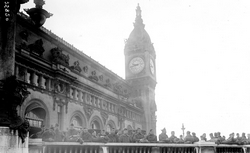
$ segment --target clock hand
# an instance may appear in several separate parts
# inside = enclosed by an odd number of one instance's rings
[[[134,67],[140,65],[138,64],[131,64],[133,65],[129,67]]]

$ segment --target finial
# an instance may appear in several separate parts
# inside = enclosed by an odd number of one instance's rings
[[[45,3],[45,1],[43,0],[34,0],[35,5],[36,3],[36,8],[42,8]]]
[[[141,9],[139,5],[139,2],[136,9],[136,16],[141,16]]]
[[[141,7],[140,9],[139,2],[136,9],[136,17],[134,25],[136,27],[140,27],[144,28],[145,24],[144,26],[143,21],[141,17]]]

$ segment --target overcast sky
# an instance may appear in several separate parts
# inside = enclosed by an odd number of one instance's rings
[[[181,128],[182,122],[188,131],[196,132],[199,137],[203,132],[207,133],[220,131],[227,137],[230,132],[243,132],[250,133],[250,110],[250,0],[131,0],[46,0],[45,9],[55,15],[47,20],[44,26],[97,61],[122,77],[125,78],[124,41],[133,29],[133,23],[135,20],[135,10],[138,2],[140,4],[145,28],[154,44],[156,55],[157,83],[156,89],[157,119],[157,134],[159,134],[161,128],[166,127],[168,135],[174,130],[178,136],[182,133]],[[32,0],[21,7],[25,8],[32,8],[34,5]]]

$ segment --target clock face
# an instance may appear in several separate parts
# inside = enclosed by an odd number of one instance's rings
[[[129,64],[129,68],[131,72],[135,74],[141,72],[143,69],[145,65],[143,59],[139,57],[136,57],[132,59]]]
[[[153,75],[155,72],[155,68],[154,63],[152,59],[150,59],[150,70]]]

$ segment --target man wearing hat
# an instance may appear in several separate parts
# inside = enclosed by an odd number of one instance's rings
[[[134,141],[136,142],[140,142],[140,140],[144,138],[144,135],[142,133],[140,128],[138,128],[133,138]]]
[[[126,128],[123,130],[123,133],[124,134],[120,135],[119,140],[119,142],[128,143],[130,142],[130,136],[128,134],[128,130]]]
[[[165,128],[161,130],[162,132],[159,136],[159,141],[165,141],[168,137],[166,133],[166,129]]]

